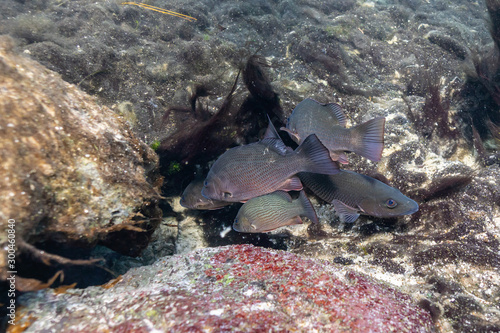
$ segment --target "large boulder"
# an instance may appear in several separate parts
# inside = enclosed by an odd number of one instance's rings
[[[18,259],[23,252],[30,252],[32,258],[37,258],[46,263],[53,261],[65,262],[63,257],[37,250],[37,245],[58,244],[67,248],[76,246],[91,248],[97,244],[102,244],[127,255],[137,255],[148,244],[150,236],[161,217],[161,211],[158,207],[158,186],[151,183],[158,160],[154,151],[134,136],[126,122],[109,109],[95,103],[94,98],[79,90],[77,86],[66,83],[55,73],[28,58],[12,52],[12,40],[4,36],[0,40],[0,171],[0,201],[0,228],[6,230],[9,222],[15,230],[15,242]],[[0,235],[0,278],[5,280],[7,259],[7,233],[3,231]],[[21,275],[21,267],[13,267],[19,270]]]
[[[57,331],[62,332],[143,332],[147,331],[164,332],[213,332],[230,331],[249,332],[278,331],[311,332],[433,332],[433,324],[429,313],[416,305],[413,299],[397,290],[339,265],[282,251],[270,250],[248,245],[234,245],[223,247],[201,249],[187,254],[164,258],[152,265],[132,269],[120,279],[102,286],[90,287],[84,290],[68,290],[64,293],[50,289],[24,295],[20,303],[27,306],[20,310],[18,324],[28,328],[25,332]]]

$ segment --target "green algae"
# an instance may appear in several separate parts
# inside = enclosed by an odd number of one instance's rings
[[[155,152],[160,146],[161,142],[158,140],[153,141],[150,145],[150,148],[154,150]]]
[[[167,175],[173,175],[177,173],[181,170],[181,164],[175,161],[171,161],[167,169]]]

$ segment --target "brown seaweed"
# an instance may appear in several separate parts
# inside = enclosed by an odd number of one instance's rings
[[[428,187],[415,190],[414,193],[410,194],[410,195],[415,197],[422,201],[426,202],[431,200],[448,196],[458,191],[468,184],[472,181],[473,176],[470,172],[469,174],[454,175],[442,177],[434,180],[432,182]]]
[[[157,151],[160,157],[160,172],[166,176],[171,176],[175,172],[182,170],[185,174],[179,174],[179,179],[185,182],[192,178],[197,165],[205,165],[220,155],[231,146],[258,140],[259,131],[267,126],[267,114],[276,122],[281,123],[283,116],[278,95],[272,88],[270,81],[262,68],[269,66],[263,57],[258,55],[252,55],[247,61],[243,70],[239,72],[230,91],[218,111],[213,116],[198,103],[199,98],[210,95],[209,88],[204,85],[196,85],[189,101],[191,107],[172,107],[164,113],[162,124],[168,121],[170,117],[184,114],[185,118],[178,122],[181,127],[178,131],[162,140]],[[234,105],[239,76],[243,72],[245,84],[250,93],[243,102],[239,108]]]
[[[263,70],[263,67],[269,67],[269,65],[264,57],[259,55],[253,54],[248,60],[243,71],[243,80],[247,88],[253,97],[270,103],[277,103],[278,96],[273,90],[270,81]]]
[[[466,81],[461,91],[461,95],[463,102],[462,109],[460,113],[464,121],[469,127],[466,131],[467,138],[473,143],[480,156],[484,161],[484,157],[481,153],[483,149],[480,148],[478,138],[481,138],[481,143],[491,137],[497,139],[499,133],[495,130],[500,124],[500,2],[495,0],[487,0],[486,3],[490,19],[490,33],[494,42],[494,46],[490,51],[483,55],[476,54],[473,59],[474,63],[474,67],[473,71],[469,73]],[[499,150],[500,144],[497,144],[497,150]]]
[[[443,99],[440,93],[440,87],[438,79],[432,75],[430,69],[420,72],[421,76],[417,85],[413,80],[409,83],[407,94],[411,94],[415,92],[416,87],[421,90],[421,94],[425,96],[425,101],[421,115],[410,107],[410,102],[404,97],[403,97],[408,107],[407,115],[409,120],[413,124],[417,131],[427,138],[431,138],[434,134],[441,138],[445,138],[452,139],[457,137],[459,132],[450,125],[449,120],[450,100],[449,96]]]
[[[207,162],[223,152],[227,148],[232,144],[233,138],[237,133],[231,131],[238,131],[231,118],[232,102],[240,73],[239,72],[229,93],[217,113],[209,119],[204,121],[202,119],[183,124],[182,128],[162,141],[157,151],[160,156],[160,164],[163,169],[169,166],[173,160],[184,165]],[[192,98],[191,107],[195,106],[195,102]],[[163,170],[163,174],[169,174],[167,171]]]

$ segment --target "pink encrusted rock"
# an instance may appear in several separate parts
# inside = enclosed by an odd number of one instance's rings
[[[91,287],[84,290],[70,290],[65,294],[57,294],[50,290],[23,296],[20,318],[32,321],[28,331],[54,330],[67,332],[98,331],[115,332],[149,332],[154,329],[171,332],[224,332],[228,331],[249,332],[312,332],[432,332],[434,328],[430,314],[418,307],[410,297],[392,288],[335,264],[282,251],[269,250],[248,245],[237,245],[199,250],[185,255],[166,258],[152,265],[131,270],[111,288]]]

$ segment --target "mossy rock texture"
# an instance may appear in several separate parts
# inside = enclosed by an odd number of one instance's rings
[[[64,82],[60,76],[37,63],[13,52],[12,39],[3,36],[0,40],[0,168],[1,228],[6,231],[9,218],[15,220],[17,254],[23,251],[36,251],[39,244],[56,243],[70,248],[75,246],[91,248],[97,244],[104,244],[120,252],[131,255],[137,254],[147,245],[150,235],[158,223],[161,211],[158,207],[158,189],[152,184],[158,159],[153,150],[136,138],[122,119],[109,109],[95,103],[94,98],[81,91],[75,86]],[[6,279],[6,253],[7,233],[3,231],[0,235],[1,252],[0,263],[0,278]],[[130,246],[130,238],[137,240]]]
[[[105,285],[71,290],[61,293],[51,289],[24,295],[20,303],[26,306],[18,313],[22,318],[18,323],[27,328],[26,332],[56,331],[65,332],[231,332],[434,332],[430,313],[416,305],[415,300],[395,289],[340,265],[281,251],[260,248],[249,245],[232,245],[223,247],[200,249],[186,254],[163,258],[151,265],[132,269],[123,276]]]

